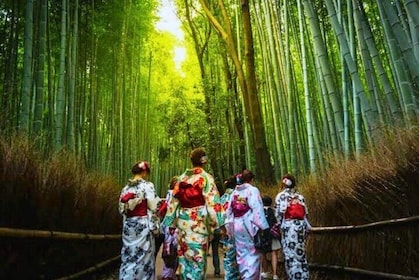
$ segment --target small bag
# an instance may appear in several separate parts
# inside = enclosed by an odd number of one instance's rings
[[[272,239],[268,229],[266,230],[259,230],[255,236],[254,237],[254,243],[255,249],[263,253],[270,252],[272,251]]]
[[[174,269],[176,269],[177,265],[178,258],[177,253],[177,246],[172,243],[169,243],[171,244],[167,246],[170,248],[163,248],[162,255],[163,260],[166,267]]]
[[[279,223],[275,223],[270,229],[270,232],[273,238],[280,240],[281,238],[281,228]]]

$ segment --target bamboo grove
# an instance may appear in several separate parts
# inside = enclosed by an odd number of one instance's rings
[[[327,168],[330,157],[355,158],[371,147],[386,128],[416,126],[418,120],[419,72],[419,0],[252,0],[176,0],[173,4],[185,34],[184,43],[170,34],[156,29],[157,13],[160,3],[155,0],[8,0],[0,2],[0,68],[1,134],[32,138],[45,154],[64,149],[74,152],[88,166],[124,180],[131,165],[136,159],[148,159],[152,164],[154,182],[161,187],[187,166],[190,148],[204,145],[209,153],[212,172],[219,181],[245,166],[255,171],[261,184],[272,185],[285,172],[290,171],[296,174],[316,173]],[[173,62],[173,48],[182,42],[188,54],[180,67]]]

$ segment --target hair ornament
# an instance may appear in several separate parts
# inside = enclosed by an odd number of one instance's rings
[[[242,183],[242,174],[237,174],[236,177],[236,183],[237,185],[241,185]]]
[[[150,168],[150,166],[148,162],[146,161],[140,161],[142,162],[138,163],[138,167],[142,170],[149,170]]]

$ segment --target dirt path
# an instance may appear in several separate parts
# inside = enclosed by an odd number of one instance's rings
[[[222,252],[220,247],[220,265],[221,273],[220,277],[214,277],[214,268],[212,262],[212,256],[209,256],[207,260],[207,274],[205,279],[207,280],[224,279],[223,260]],[[161,257],[161,250],[160,250],[157,256],[156,261],[156,271],[157,279],[160,280],[161,278],[161,274],[163,267],[163,261]],[[105,275],[100,276],[94,279],[101,280],[118,280],[118,270],[117,270],[110,273],[106,273]]]
[[[220,277],[214,277],[214,268],[212,262],[212,256],[207,257],[207,267],[206,280],[223,279],[224,279],[223,260],[222,252],[221,247],[219,251],[220,259],[220,267],[221,273]],[[163,262],[161,256],[161,252],[157,255],[156,264],[156,269],[157,279],[161,279],[161,274],[163,266]]]

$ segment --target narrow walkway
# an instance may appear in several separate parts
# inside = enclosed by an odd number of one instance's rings
[[[221,273],[220,277],[214,277],[214,268],[212,262],[212,256],[209,256],[207,260],[207,273],[206,280],[224,279],[223,261],[223,257],[222,250],[220,247],[220,265]],[[160,249],[158,256],[157,254],[156,263],[156,269],[157,279],[160,280],[161,278],[161,274],[163,267],[163,261],[161,257],[161,251]],[[105,274],[95,279],[99,280],[118,280],[118,270],[111,273]]]

